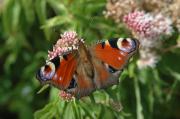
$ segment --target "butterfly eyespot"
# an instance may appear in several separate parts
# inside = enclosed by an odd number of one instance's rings
[[[131,52],[135,50],[136,46],[136,41],[132,39],[128,38],[119,38],[117,42],[117,44],[118,48],[124,52],[130,53]]]
[[[53,75],[54,77],[55,71],[55,65],[51,62],[47,62],[45,66],[41,67],[42,68],[38,71],[37,78],[41,81],[46,81],[52,79]]]
[[[47,72],[51,71],[51,68],[47,65],[44,66],[44,71]]]
[[[121,44],[123,45],[121,46],[125,46],[130,45],[128,44],[132,41],[129,39],[123,39]]]

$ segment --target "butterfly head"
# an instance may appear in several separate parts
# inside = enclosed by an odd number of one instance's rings
[[[136,51],[139,45],[139,44],[138,40],[129,38],[119,38],[117,42],[117,45],[120,50],[124,52],[128,53],[128,54],[133,52]]]
[[[48,62],[43,66],[39,69],[36,75],[36,77],[40,82],[44,84],[48,82],[50,80],[51,80],[55,73],[55,64],[50,61]]]

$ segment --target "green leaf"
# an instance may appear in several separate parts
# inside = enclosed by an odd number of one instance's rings
[[[132,77],[136,76],[135,71],[135,67],[136,69],[135,64],[132,64],[128,66],[128,72],[130,77]]]
[[[54,118],[57,112],[56,107],[56,106],[58,103],[58,101],[57,100],[53,100],[55,101],[51,102],[44,107],[43,109],[39,110],[34,113],[34,118],[37,119],[47,119],[48,116],[48,119],[53,119],[53,116]]]
[[[19,26],[20,17],[21,11],[21,7],[18,1],[16,1],[12,9],[12,20],[13,18],[12,23],[12,28],[15,32]]]
[[[29,24],[32,24],[35,19],[35,16],[33,8],[33,2],[35,1],[31,0],[21,0],[21,5],[22,3],[23,10],[25,14],[25,16]]]
[[[16,62],[17,54],[15,53],[13,53],[8,56],[4,65],[4,68],[7,73],[10,73],[10,69],[11,65],[15,63]]]
[[[46,9],[47,0],[36,0],[35,5],[38,17],[42,26],[43,25],[46,23],[47,17],[46,12],[47,14],[47,7]],[[43,29],[43,30],[47,40],[51,39],[50,38],[51,33],[49,29],[47,28]]]
[[[61,14],[61,16],[65,15],[68,15],[68,11],[67,7],[63,4],[64,3],[59,1],[59,0],[47,0],[47,1],[49,4],[54,10],[57,14]],[[64,17],[65,17],[66,16],[64,16]]]
[[[180,81],[180,73],[174,71],[169,68],[166,69],[170,72],[170,73],[176,80]]]
[[[136,98],[136,109],[137,119],[144,119],[143,110],[143,108],[141,102],[141,96],[140,89],[137,78],[135,78],[134,81],[135,92]]]
[[[85,103],[81,102],[80,105],[83,110],[84,110],[85,114],[86,115],[92,119],[96,117],[93,116],[93,111],[92,113],[91,108],[86,104],[88,103]],[[88,107],[90,108],[87,108]]]
[[[42,29],[49,28],[61,25],[65,24],[69,24],[67,23],[71,20],[68,18],[60,16],[55,16],[57,17],[54,17],[50,19],[47,20],[45,24],[41,26]]]
[[[12,17],[12,11],[14,7],[15,2],[12,0],[5,0],[7,1],[3,1],[5,2],[4,5],[4,10],[2,14],[3,22],[2,22],[4,29],[5,32],[3,33],[7,35],[8,34],[9,35],[12,29],[12,21],[10,20],[14,19]]]
[[[43,86],[37,93],[38,94],[40,94],[41,93],[49,87],[49,84],[47,84]]]
[[[80,113],[80,110],[77,102],[79,101],[73,100],[73,102],[71,103],[72,104],[72,108],[74,113],[74,117],[75,117],[75,119],[81,119],[81,113]],[[73,103],[73,104],[72,103]]]

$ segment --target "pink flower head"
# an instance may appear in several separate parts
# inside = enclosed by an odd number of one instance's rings
[[[140,57],[137,62],[137,65],[139,69],[143,69],[144,68],[149,67],[153,68],[157,66],[156,65],[160,59],[160,57],[157,53],[156,51],[151,51],[153,50],[147,51],[146,50],[148,49],[140,49]]]
[[[74,99],[74,96],[70,95],[72,94],[67,93],[64,91],[60,91],[60,94],[59,94],[62,99],[68,101],[70,101]]]
[[[123,19],[124,23],[126,23],[126,24],[140,39],[144,38],[149,39],[156,39],[160,38],[161,35],[170,35],[172,33],[172,29],[171,25],[172,23],[170,19],[164,17],[160,14],[156,15],[157,16],[153,16],[150,14],[146,14],[142,11],[135,11],[131,13],[128,13],[130,14],[124,16]]]
[[[171,26],[172,22],[171,20],[165,17],[160,14],[154,16],[150,14],[145,14],[144,12],[140,11],[135,11],[131,13],[128,13],[130,14],[124,16],[123,19],[124,22],[127,26],[134,34],[139,40],[140,42],[141,48],[139,49],[140,53],[140,58],[137,63],[139,68],[141,69],[148,66],[151,67],[155,67],[157,62],[160,60],[160,56],[159,55],[158,50],[161,49],[162,43],[163,43],[161,39],[163,35],[171,35],[172,31],[173,31]]]
[[[50,60],[57,56],[72,50],[77,50],[78,48],[78,46],[79,42],[83,42],[83,39],[79,40],[78,36],[77,38],[77,33],[73,31],[67,31],[69,32],[64,32],[64,34],[59,35],[61,36],[60,40],[59,38],[57,42],[53,47],[53,51],[48,51],[48,59]]]
[[[150,36],[151,35],[152,35],[150,31],[151,29],[152,22],[150,21],[152,21],[152,17],[150,16],[148,15],[150,14],[144,14],[144,12],[134,11],[136,12],[129,13],[129,14],[124,16],[123,19],[123,20],[131,30],[139,35],[146,37]]]

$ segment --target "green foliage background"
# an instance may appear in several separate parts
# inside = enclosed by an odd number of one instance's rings
[[[59,34],[69,30],[75,30],[79,35],[81,37],[85,39],[87,43],[91,43],[101,39],[107,39],[113,37],[130,37],[128,32],[122,25],[118,25],[109,19],[105,19],[102,13],[105,10],[106,0],[1,0],[0,11],[0,93],[0,118],[4,119],[9,118],[32,119],[30,118],[43,119],[59,118],[70,119],[89,119],[93,118],[102,119],[110,119],[114,118],[125,119],[179,119],[180,117],[180,49],[178,48],[170,50],[162,54],[162,59],[158,64],[156,69],[149,68],[142,70],[137,69],[136,60],[138,57],[138,53],[136,56],[131,62],[120,77],[120,84],[109,88],[105,90],[101,90],[97,91],[90,96],[79,100],[75,100],[71,102],[66,102],[60,99],[58,90],[54,88],[49,88],[37,95],[37,93],[41,86],[35,78],[35,74],[37,70],[44,62],[47,56],[47,51],[52,48],[52,44],[54,44],[59,37]],[[178,32],[175,29],[173,36],[166,40],[164,46],[167,48],[176,44],[179,36]]]

